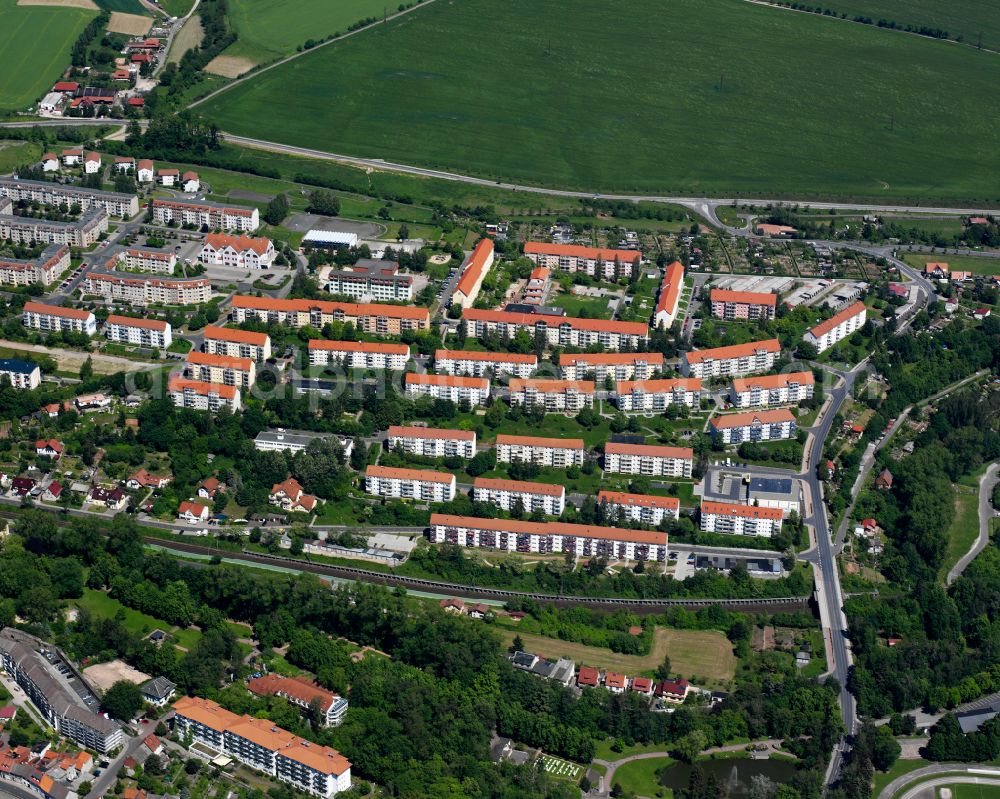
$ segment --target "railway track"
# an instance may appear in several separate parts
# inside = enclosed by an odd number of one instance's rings
[[[717,605],[730,609],[751,612],[789,612],[809,610],[810,596],[794,597],[739,599],[714,598],[656,599],[580,596],[524,592],[425,579],[353,567],[306,561],[280,555],[274,555],[245,551],[228,551],[188,541],[167,539],[154,536],[143,536],[144,542],[180,554],[217,556],[233,561],[290,568],[334,579],[357,581],[422,591],[447,597],[456,596],[468,598],[502,600],[525,598],[566,607],[573,606],[600,609],[630,609],[638,612],[652,613],[670,607],[694,609]],[[4,508],[0,513],[0,518],[17,518],[16,512]],[[59,517],[56,523],[65,524],[67,520]]]

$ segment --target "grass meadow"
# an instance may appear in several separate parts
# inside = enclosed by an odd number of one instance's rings
[[[150,11],[137,0],[95,0],[95,3],[103,10],[148,16],[150,15]]]
[[[436,2],[404,17],[316,51],[234,86],[198,108],[228,132],[285,143],[535,184],[600,191],[674,192],[697,196],[767,196],[994,200],[1000,192],[992,177],[1000,168],[993,121],[1000,110],[1000,57],[948,43],[734,0],[675,0],[667,6],[656,0],[636,0],[609,27],[606,1],[579,0],[570,14],[558,0],[465,0],[460,3]],[[484,41],[482,24],[491,19],[491,35]]]
[[[223,54],[236,55],[261,63],[292,53],[308,39],[318,40],[337,32],[345,32],[349,25],[369,17],[381,18],[385,9],[395,12],[398,4],[387,3],[383,0],[230,0],[227,4],[229,18],[240,39]]]
[[[948,263],[952,270],[971,272],[978,275],[1000,275],[1000,258],[994,258],[982,256],[963,256],[940,253],[927,255],[914,253],[905,253],[902,260],[915,267],[922,269],[925,264],[939,262]]]
[[[0,109],[22,109],[38,101],[68,66],[72,45],[88,21],[95,16],[97,12],[68,7],[18,6],[15,0],[0,0],[0,53],[3,57],[0,72]]]

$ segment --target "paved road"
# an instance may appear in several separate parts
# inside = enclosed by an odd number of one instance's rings
[[[962,763],[940,763],[917,769],[890,782],[881,791],[875,799],[892,799],[909,784],[924,777],[935,778],[909,789],[900,799],[914,799],[925,789],[956,782],[975,782],[981,779],[988,781],[979,784],[1000,784],[1000,769],[980,766],[972,766]],[[962,777],[941,778],[935,777],[944,773],[961,774],[966,776]]]
[[[992,463],[979,480],[979,534],[971,549],[952,567],[947,576],[947,583],[950,584],[961,575],[969,564],[989,544],[990,520],[996,515],[992,503],[992,493],[1000,477],[1000,463]]]
[[[126,733],[123,738],[125,742],[122,750],[116,758],[110,762],[108,768],[103,769],[100,776],[92,779],[92,789],[83,799],[98,799],[106,794],[117,778],[119,770],[127,757],[132,756],[141,745],[146,735],[131,736]]]

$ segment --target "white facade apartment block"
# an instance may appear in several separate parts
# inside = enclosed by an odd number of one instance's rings
[[[454,499],[456,488],[456,477],[452,474],[426,470],[397,468],[372,465],[367,467],[365,475],[366,493],[400,499],[410,499],[428,502],[447,502]]]
[[[691,478],[694,454],[691,448],[648,445],[621,444],[609,441],[605,446],[605,471],[610,473],[625,474],[636,474],[655,477]]]
[[[768,376],[734,379],[730,391],[730,400],[735,408],[762,408],[776,405],[797,404],[813,397],[815,380],[811,371],[798,372]]]
[[[14,177],[0,178],[0,196],[9,197],[13,202],[22,201],[36,202],[48,206],[58,206],[64,204],[70,207],[78,205],[82,211],[97,207],[109,214],[121,217],[131,217],[139,212],[138,196],[132,194],[104,191],[46,181],[27,180]]]
[[[91,337],[97,333],[96,317],[92,312],[29,301],[25,303],[22,316],[22,322],[24,327],[47,333],[66,331],[81,333]]]
[[[594,407],[595,383],[587,381],[575,381],[512,379],[509,383],[511,405],[529,408],[542,408],[546,413],[553,412],[576,413],[585,408]]]
[[[713,437],[717,437],[725,444],[736,444],[747,442],[786,440],[793,438],[796,434],[795,416],[786,408],[784,408],[745,413],[716,416],[710,421],[710,431]]]
[[[538,361],[537,356],[502,353],[467,351],[461,351],[438,349],[435,354],[434,367],[436,371],[443,374],[482,377],[489,373],[504,374],[523,379],[529,378],[537,369]]]
[[[268,334],[214,326],[204,328],[204,351],[210,354],[249,358],[256,361],[265,361],[271,357],[271,342]]]
[[[617,382],[629,380],[646,380],[664,368],[664,357],[662,353],[646,352],[644,353],[620,353],[560,354],[559,358],[560,378],[567,380],[579,380],[592,379],[602,385],[608,376]]]
[[[700,529],[704,532],[727,534],[770,537],[780,532],[783,514],[780,509],[702,501],[700,513]]]
[[[405,392],[407,397],[414,398],[424,395],[439,399],[445,399],[457,404],[464,402],[473,408],[484,404],[490,396],[490,385],[488,379],[451,376],[408,373],[405,378]]]
[[[526,462],[548,467],[565,469],[571,466],[583,466],[585,458],[585,447],[582,439],[559,439],[509,435],[498,435],[496,439],[497,460],[501,463]]]
[[[601,490],[596,498],[599,506],[603,504],[610,510],[617,512],[620,519],[655,526],[660,524],[665,518],[677,520],[679,516],[679,499],[672,497],[666,497]]]
[[[112,315],[105,321],[105,335],[111,341],[122,344],[164,349],[170,346],[172,342],[172,329],[169,322]]]
[[[552,516],[560,516],[565,509],[565,486],[500,479],[476,477],[473,486],[473,501],[495,505],[509,512],[519,503],[524,513],[539,511]]]
[[[440,429],[417,427],[391,426],[388,430],[388,443],[390,449],[400,448],[405,452],[415,455],[427,457],[457,457],[470,459],[476,455],[476,432],[453,429]]]
[[[122,249],[116,256],[117,260],[128,270],[150,272],[162,274],[172,274],[178,259],[174,252],[149,248],[133,248]]]
[[[627,381],[616,384],[615,402],[623,412],[653,412],[662,413],[671,405],[682,405],[692,408],[699,408],[701,399],[702,387],[701,380],[697,378],[682,378],[676,379],[637,381]]]
[[[550,244],[542,242],[525,242],[524,255],[537,265],[566,272],[583,272],[603,280],[614,281],[621,277],[630,277],[639,269],[642,257],[640,252],[632,250],[618,250],[597,248],[575,245]]]
[[[430,521],[430,539],[432,543],[447,543],[465,547],[528,553],[554,553],[569,552],[581,557],[606,557],[614,559],[662,562],[667,558],[668,539],[666,532],[633,530],[558,522],[533,522],[505,519],[491,519],[455,516],[432,513]]]
[[[866,306],[861,302],[855,302],[832,317],[807,331],[803,337],[805,341],[814,345],[820,353],[830,348],[863,327],[867,319]]]
[[[373,342],[332,341],[312,339],[308,345],[310,364],[324,366],[332,364],[343,364],[352,369],[404,371],[410,359],[410,349],[408,345]]]
[[[681,359],[681,375],[697,377],[703,379],[711,377],[736,377],[763,372],[770,371],[780,355],[780,344],[777,339],[701,350],[696,350],[683,353]]]
[[[248,358],[236,358],[225,356],[218,356],[192,350],[188,354],[185,366],[185,376],[192,380],[229,386],[237,386],[243,388],[251,388],[255,382],[256,376],[254,361]]]
[[[230,206],[203,201],[154,198],[152,202],[153,219],[160,224],[175,223],[209,227],[215,229],[245,231],[255,231],[259,226],[259,211],[256,207]]]
[[[201,278],[172,280],[159,278],[138,278],[115,274],[88,272],[83,283],[83,293],[104,297],[108,301],[142,304],[193,305],[208,302],[212,294],[210,280]]]
[[[479,337],[492,333],[513,338],[519,330],[525,330],[533,339],[538,335],[548,345],[554,347],[577,347],[585,349],[595,345],[610,351],[633,351],[649,341],[649,327],[642,323],[568,317],[557,317],[523,313],[465,308],[462,316],[467,326],[467,334]]]
[[[8,258],[0,256],[0,284],[28,286],[37,283],[47,286],[55,282],[58,278],[70,265],[70,250],[64,245],[51,244],[35,259],[27,260]]]
[[[36,243],[57,244],[83,248],[88,247],[98,241],[102,233],[107,232],[109,216],[106,211],[96,208],[89,209],[76,221],[61,222],[11,215],[10,200],[3,198],[0,202],[0,238],[23,244]]]
[[[215,412],[225,407],[234,412],[239,412],[242,408],[240,391],[237,387],[179,378],[171,378],[168,384],[168,391],[175,406],[198,410],[204,410]]]

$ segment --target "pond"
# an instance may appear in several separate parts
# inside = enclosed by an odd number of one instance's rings
[[[731,797],[741,797],[747,795],[751,780],[754,776],[763,775],[779,785],[788,782],[795,773],[796,767],[792,761],[767,759],[755,760],[741,758],[700,761],[699,765],[707,777],[712,775],[719,784],[727,789],[727,795]],[[670,789],[687,788],[692,766],[684,763],[677,763],[663,770],[660,774],[660,784]]]

